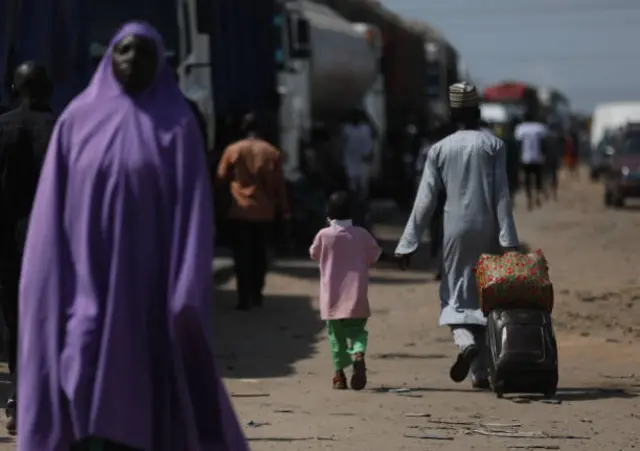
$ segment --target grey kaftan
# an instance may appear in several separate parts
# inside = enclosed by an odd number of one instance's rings
[[[440,325],[486,324],[486,320],[480,309],[474,274],[472,270],[482,253],[496,253],[505,247],[517,247],[519,243],[512,214],[506,168],[506,150],[503,141],[484,131],[464,130],[455,133],[435,144],[429,152],[413,209],[396,250],[396,254],[411,254],[416,250],[435,210],[439,195],[444,189],[446,196],[444,211],[444,241],[443,245],[444,273],[440,288],[441,308]]]

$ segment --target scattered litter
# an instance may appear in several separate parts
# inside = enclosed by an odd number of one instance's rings
[[[557,405],[558,405],[562,404],[562,400],[556,399],[543,399],[539,401],[544,404]]]
[[[518,428],[522,426],[522,424],[520,423],[509,423],[511,424],[503,423],[481,423],[480,425],[486,428]]]
[[[449,436],[433,435],[416,435],[408,434],[404,433],[402,437],[410,438],[428,440],[434,440],[453,441],[454,437]]]
[[[601,376],[607,379],[633,379],[637,377],[634,373],[632,373],[628,375],[619,376],[621,375],[603,375]]]
[[[525,398],[512,398],[511,401],[518,404],[527,404],[531,403],[531,399]]]
[[[514,432],[494,431],[490,431],[482,429],[474,429],[466,432],[468,434],[476,434],[480,435],[500,437],[513,438],[549,438],[548,435],[542,432]]]
[[[294,410],[290,409],[277,409],[272,412],[276,413],[294,413]]]
[[[392,388],[387,390],[388,393],[394,393],[398,394],[403,393],[407,393],[412,392],[412,389],[408,388]]]
[[[568,440],[590,440],[591,438],[592,437],[583,436],[563,435],[547,435],[548,440],[549,439]]]
[[[459,431],[460,427],[445,425],[439,425],[435,424],[437,425],[416,426],[409,426],[413,428],[413,427],[421,429],[436,430],[442,430]]]
[[[267,422],[258,423],[260,422],[249,421],[247,424],[247,426],[252,428],[256,428],[269,425],[271,424]]]
[[[438,424],[450,425],[459,426],[477,426],[476,422],[461,421],[441,420],[428,420],[429,423]]]
[[[431,417],[431,414],[425,413],[409,413],[405,414],[405,417],[412,418],[427,418]]]
[[[406,393],[397,393],[398,396],[413,398],[422,398],[423,396],[418,394]]]
[[[537,449],[546,450],[558,450],[561,448],[557,445],[537,445],[527,444],[523,444],[521,445],[511,445],[507,447],[510,449],[516,449],[533,450]]]
[[[518,438],[541,439],[575,440],[588,440],[592,437],[587,437],[567,435],[552,435],[542,432],[516,432],[496,431],[492,431],[481,429],[474,429],[472,430],[468,430],[463,433],[468,434],[475,434],[487,436],[491,436],[509,438]]]
[[[268,393],[264,393],[246,394],[232,393],[231,396],[237,398],[245,398],[264,397],[268,397],[271,395]]]

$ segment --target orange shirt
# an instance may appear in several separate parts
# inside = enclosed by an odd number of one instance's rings
[[[276,215],[277,208],[284,219],[290,219],[290,210],[287,198],[282,165],[282,157],[280,152],[266,141],[256,138],[248,138],[235,143],[226,148],[219,163],[217,174],[217,179],[221,182],[229,182],[233,201],[229,213],[229,219],[252,221],[273,221]]]

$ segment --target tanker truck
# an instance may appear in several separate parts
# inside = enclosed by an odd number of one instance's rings
[[[294,176],[299,169],[307,166],[310,159],[316,159],[312,154],[324,145],[325,150],[336,150],[342,124],[353,110],[364,110],[373,128],[376,141],[374,153],[379,161],[380,139],[384,138],[385,128],[384,109],[384,93],[379,67],[381,48],[379,31],[371,25],[351,23],[326,6],[305,0],[286,3],[283,13],[285,17],[298,18],[308,30],[307,42],[307,53],[291,55],[278,75],[278,89],[286,94],[281,97],[280,120],[280,146],[291,159],[287,167],[287,173]],[[284,29],[285,36],[291,34]]]
[[[380,44],[379,32],[372,26],[350,23],[328,7],[305,0],[278,2],[274,0],[220,0],[211,4],[194,0],[183,0],[179,15],[181,42],[179,70],[183,91],[198,104],[207,117],[210,135],[215,137],[212,144],[218,151],[237,136],[235,128],[239,116],[251,111],[268,120],[269,138],[286,154],[285,175],[292,182],[304,175],[308,153],[316,150],[319,139],[333,138],[340,122],[349,111],[359,107],[367,111],[379,140],[383,139],[385,120],[380,107],[384,95],[379,74]]]
[[[381,143],[385,138],[384,91],[380,71],[381,42],[378,30],[371,25],[351,23],[326,6],[305,0],[280,1],[272,0],[220,0],[216,2],[182,0],[178,15],[180,35],[179,71],[182,91],[197,103],[207,118],[209,136],[214,136],[210,148],[214,150],[213,165],[226,145],[239,137],[237,120],[249,111],[264,119],[267,138],[283,151],[285,165],[285,176],[289,183],[295,224],[294,230],[303,234],[293,238],[306,246],[324,222],[325,212],[324,206],[326,179],[311,183],[318,167],[323,166],[325,174],[333,174],[340,171],[329,171],[319,161],[328,159],[341,163],[339,154],[341,126],[349,112],[359,108],[366,112],[374,129],[376,162],[381,160]]]

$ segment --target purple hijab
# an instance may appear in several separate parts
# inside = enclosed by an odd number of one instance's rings
[[[25,451],[68,451],[73,443],[88,437],[102,438],[143,451],[242,451],[249,450],[214,363],[211,321],[212,206],[201,133],[163,57],[151,88],[134,98],[125,95],[111,72],[112,46],[124,36],[134,34],[152,38],[163,55],[161,36],[147,24],[128,23],[115,36],[88,88],[71,103],[55,126],[36,196],[24,256],[20,294],[18,449]]]

